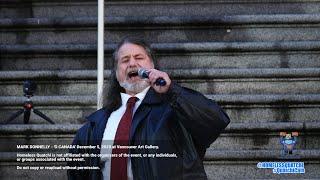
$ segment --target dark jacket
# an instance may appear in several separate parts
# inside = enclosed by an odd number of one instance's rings
[[[138,149],[130,149],[130,154],[159,154],[163,153],[176,154],[176,158],[168,157],[146,158],[131,158],[133,178],[147,180],[157,179],[161,180],[170,179],[207,179],[202,162],[207,148],[218,137],[220,133],[230,122],[229,118],[225,112],[213,101],[208,99],[199,92],[173,84],[166,94],[158,94],[151,88],[147,93],[143,101],[135,113],[132,122],[130,137],[130,145],[151,145],[159,147],[159,149],[150,149],[146,148]],[[105,109],[100,109],[88,117],[88,122],[78,131],[72,145],[101,145],[101,143],[108,118],[112,112]],[[101,179],[102,175],[101,170],[68,170],[68,179]],[[100,163],[100,157],[86,159],[86,162],[70,162],[68,166],[90,166],[103,167]],[[81,149],[71,149],[70,152],[75,154],[80,153],[91,153],[100,154],[100,149],[85,150]]]

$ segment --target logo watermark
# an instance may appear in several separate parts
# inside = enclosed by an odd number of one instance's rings
[[[281,143],[283,147],[282,146],[282,151],[281,155],[284,156],[288,156],[292,155],[296,144],[297,144],[298,138],[297,140],[298,134],[298,132],[286,133],[288,132],[280,132],[280,143]]]
[[[257,165],[258,168],[263,169],[272,169],[272,172],[275,174],[303,174],[305,173],[304,162],[259,162]]]

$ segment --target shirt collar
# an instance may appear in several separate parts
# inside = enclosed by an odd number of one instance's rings
[[[146,95],[148,91],[150,88],[150,86],[148,86],[148,87],[143,90],[143,91],[139,93],[134,96],[132,96],[128,94],[124,93],[120,93],[122,102],[122,105],[125,105],[130,97],[137,97],[138,99],[138,101],[142,101]]]

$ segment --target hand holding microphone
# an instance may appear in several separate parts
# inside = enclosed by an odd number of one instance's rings
[[[151,86],[157,91],[155,92],[162,93],[166,93],[168,90],[171,84],[171,81],[167,73],[155,69],[151,69],[147,70],[143,68],[140,68],[138,71],[138,75],[142,78],[147,78],[150,80],[151,84]]]
[[[142,78],[149,78],[149,74],[150,72],[145,69],[141,68],[138,70],[138,75]],[[160,86],[164,86],[166,85],[166,81],[162,78],[158,78],[157,80],[156,78],[155,85]]]

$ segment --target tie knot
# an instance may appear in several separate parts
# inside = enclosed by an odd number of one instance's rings
[[[135,104],[138,99],[137,97],[130,97],[127,102],[127,105],[131,105]]]

